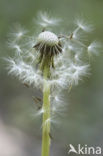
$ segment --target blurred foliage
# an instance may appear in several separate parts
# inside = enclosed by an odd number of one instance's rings
[[[9,55],[10,51],[7,46],[8,34],[10,29],[14,23],[20,23],[26,27],[30,29],[31,25],[29,24],[33,18],[36,18],[37,11],[48,11],[52,15],[56,15],[62,18],[65,22],[65,28],[63,28],[64,31],[71,28],[69,27],[75,18],[80,16],[84,17],[88,21],[94,24],[95,29],[93,33],[90,33],[89,40],[98,40],[103,43],[103,21],[102,17],[103,13],[103,0],[64,0],[62,1],[58,0],[54,1],[46,0],[43,1],[39,0],[0,0],[0,62],[0,116],[6,124],[16,126],[32,135],[37,135],[40,140],[41,138],[41,119],[35,118],[34,115],[35,108],[33,103],[32,96],[36,94],[41,94],[35,89],[30,89],[26,88],[16,79],[8,75],[5,66],[5,61],[1,58]],[[65,149],[66,144],[73,143],[74,145],[79,143],[94,144],[100,145],[99,144],[103,143],[103,121],[102,123],[103,115],[103,57],[103,53],[99,54],[101,55],[92,60],[92,65],[91,74],[89,78],[84,80],[80,85],[72,89],[71,94],[66,91],[63,92],[64,96],[67,100],[66,101],[68,104],[67,111],[67,115],[61,118],[61,123],[53,126],[54,142],[60,142]]]

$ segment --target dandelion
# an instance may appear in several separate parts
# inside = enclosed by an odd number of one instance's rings
[[[65,105],[63,103],[63,99],[60,92],[64,89],[70,90],[72,86],[78,85],[79,81],[85,76],[88,76],[90,71],[89,54],[95,54],[97,55],[100,45],[96,42],[91,43],[87,45],[81,41],[80,36],[81,32],[89,32],[92,30],[92,26],[90,26],[83,21],[77,20],[76,25],[77,26],[74,31],[70,35],[67,31],[67,35],[62,34],[58,34],[53,31],[54,26],[58,28],[60,20],[51,18],[46,13],[42,14],[39,14],[39,21],[36,22],[41,26],[39,31],[34,37],[34,34],[28,37],[28,32],[19,26],[12,32],[12,36],[9,42],[9,47],[13,49],[13,53],[14,57],[7,58],[8,66],[9,73],[17,77],[21,80],[23,84],[27,84],[27,86],[37,87],[42,90],[43,94],[43,105],[39,105],[39,107],[37,115],[43,114],[42,131],[42,156],[49,156],[50,148],[50,142],[51,138],[50,136],[51,122],[55,123],[56,119],[56,115],[64,110]],[[42,31],[40,30],[42,26]]]

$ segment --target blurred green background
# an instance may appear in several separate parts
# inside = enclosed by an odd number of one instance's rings
[[[11,76],[8,76],[5,64],[2,58],[8,56],[10,52],[7,47],[8,33],[13,24],[18,22],[26,27],[30,26],[29,24],[33,18],[35,18],[38,11],[47,11],[54,15],[61,17],[65,21],[66,27],[68,24],[68,29],[69,31],[69,26],[73,21],[73,19],[80,16],[84,17],[92,23],[94,24],[95,29],[93,33],[89,35],[89,40],[99,40],[102,44],[103,40],[103,0],[50,0],[10,0],[0,0],[0,147],[0,156],[40,156],[41,150],[41,118],[34,118],[34,104],[32,98],[33,95],[40,94],[36,89],[28,89],[21,84],[18,80]],[[102,53],[92,61],[91,70],[91,76],[83,81],[80,85],[72,89],[72,92],[63,91],[64,96],[68,104],[67,109],[67,114],[60,119],[60,123],[56,125],[52,128],[52,133],[53,137],[51,149],[51,156],[67,156],[68,148],[69,144],[73,144],[75,147],[79,144],[91,146],[99,146],[103,147],[103,53]]]

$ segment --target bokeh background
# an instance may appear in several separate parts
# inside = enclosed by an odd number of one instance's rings
[[[31,97],[41,93],[35,89],[29,89],[22,85],[18,80],[13,77],[9,76],[5,67],[5,61],[1,58],[8,56],[10,52],[7,47],[8,34],[10,29],[14,23],[20,23],[26,27],[30,26],[29,24],[33,18],[35,18],[38,11],[47,11],[62,18],[68,26],[69,31],[69,26],[77,16],[87,17],[85,18],[95,25],[95,31],[89,35],[89,40],[99,40],[102,44],[103,40],[103,0],[42,0],[0,0],[0,156],[40,156],[41,150],[41,118],[35,118],[34,113],[34,103]],[[89,146],[101,146],[103,150],[103,52],[99,56],[92,60],[91,68],[91,76],[86,79],[69,93],[65,90],[63,94],[68,104],[67,107],[67,113],[64,117],[62,116],[59,124],[55,125],[52,129],[52,133],[53,137],[51,148],[51,156],[67,156],[69,144],[73,144],[76,148],[78,144],[84,145],[86,144]]]

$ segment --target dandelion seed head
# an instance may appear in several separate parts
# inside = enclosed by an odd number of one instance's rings
[[[48,59],[48,63],[49,67],[55,68],[54,67],[54,59],[55,55],[57,55],[62,52],[62,47],[61,42],[60,42],[58,37],[53,33],[49,31],[45,31],[41,33],[40,33],[37,39],[37,43],[32,47],[34,48],[38,51],[40,52],[39,60],[39,64],[42,64],[42,68],[41,66],[42,71],[44,70],[45,62],[47,62]]]
[[[59,40],[57,36],[57,35],[54,34],[54,33],[47,31],[43,31],[45,32],[40,33],[37,40],[38,40],[38,42],[49,45],[50,46],[54,46],[58,44]]]
[[[86,56],[88,61],[89,55],[98,55],[99,51],[101,51],[101,45],[97,42],[95,41],[88,45],[90,46],[85,45],[84,41],[82,40],[81,33],[88,32],[92,31],[92,26],[87,24],[84,20],[77,20],[76,22],[76,26],[77,26],[73,32],[69,34],[70,30],[68,30],[67,35],[61,35],[61,30],[59,34],[55,31],[53,31],[54,26],[58,25],[59,20],[55,18],[51,18],[48,14],[44,13],[40,13],[39,18],[37,22],[39,24],[44,28],[42,32],[41,29],[38,33],[38,34],[35,32],[30,36],[25,35],[27,31],[19,25],[12,31],[11,36],[13,37],[13,41],[12,38],[9,43],[9,47],[13,49],[16,53],[12,58],[10,57],[5,59],[7,62],[7,67],[9,71],[9,74],[11,74],[19,78],[19,79],[22,83],[26,83],[30,86],[40,88],[43,92],[43,83],[50,85],[51,89],[51,97],[50,95],[51,107],[53,116],[60,113],[65,109],[64,105],[61,92],[63,89],[67,89],[71,86],[73,86],[78,85],[79,81],[80,81],[85,77],[89,75],[90,71],[90,64],[84,59]],[[48,67],[50,71],[50,75],[46,79],[43,77],[43,73],[46,62],[48,65]],[[40,109],[37,115],[43,114],[42,113],[46,110]],[[53,118],[47,119],[47,123],[48,121],[49,120],[53,121]],[[33,35],[36,34],[35,36]]]

